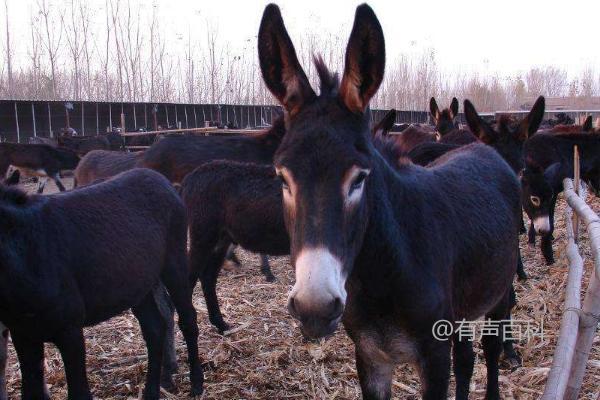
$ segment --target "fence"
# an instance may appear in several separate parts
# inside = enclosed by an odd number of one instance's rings
[[[261,128],[271,124],[276,115],[282,112],[279,106],[263,105],[184,104],[164,103],[123,103],[97,102],[0,100],[0,141],[27,142],[28,138],[36,136],[47,137],[56,136],[62,129],[71,128],[79,134],[94,135],[112,130],[112,127],[121,127],[128,132],[156,130],[203,128],[206,122],[238,129],[250,129]],[[397,122],[416,123],[426,123],[430,119],[427,111],[398,111]],[[388,110],[373,110],[373,120],[380,120]]]
[[[15,142],[26,142],[29,136],[53,137],[63,129],[72,127],[78,134],[95,135],[112,130],[112,127],[124,127],[126,131],[157,130],[177,128],[187,129],[204,127],[206,121],[236,128],[259,128],[270,124],[280,108],[275,106],[193,104],[151,103],[68,102],[58,101],[0,101],[0,140]]]
[[[574,181],[568,178],[563,180],[564,195],[568,205],[565,217],[567,229],[567,245],[566,252],[569,263],[569,270],[567,279],[565,303],[559,336],[547,382],[542,400],[576,400],[581,387],[589,355],[600,317],[600,219],[586,203],[585,198],[586,191],[580,186],[578,149],[575,145],[575,168]],[[594,262],[594,268],[592,272],[583,304],[581,306],[581,290],[584,262],[579,252],[578,245],[578,229],[580,220],[585,226],[588,234]]]

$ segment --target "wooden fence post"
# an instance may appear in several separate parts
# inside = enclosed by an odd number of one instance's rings
[[[597,316],[600,315],[600,281],[598,276],[593,272],[589,283],[580,317],[580,322],[578,335],[571,373],[569,379],[567,389],[565,396],[565,400],[576,400],[578,397],[586,369],[587,362],[599,321]]]
[[[52,138],[54,137],[52,129],[52,120],[51,112],[50,103],[47,103],[48,118],[49,126],[49,137]]]
[[[578,146],[574,144],[574,190],[577,195],[580,195],[580,164]],[[577,244],[579,240],[579,219],[577,213],[573,211],[573,220],[574,240]]]
[[[35,110],[34,104],[32,101],[31,106],[32,113],[33,131],[33,136],[36,137],[37,135],[36,125]]]
[[[583,273],[583,262],[574,239],[575,233],[573,224],[569,223],[570,218],[566,218],[567,254],[569,262],[569,268],[566,286],[565,301],[558,340],[554,355],[552,364],[541,400],[557,400],[564,398],[571,369],[579,325],[579,311],[581,307],[581,285]],[[572,182],[568,179],[564,179],[565,192],[573,192]]]
[[[20,130],[18,118],[17,103],[18,102],[14,102],[14,107],[16,126],[17,138],[17,142],[20,143]]]

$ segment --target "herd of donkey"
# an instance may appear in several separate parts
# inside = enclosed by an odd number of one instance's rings
[[[296,279],[286,305],[306,338],[317,339],[334,333],[340,321],[354,343],[357,372],[364,399],[390,399],[394,365],[407,362],[417,366],[424,399],[446,399],[452,365],[456,382],[456,399],[467,399],[474,366],[473,342],[455,336],[449,342],[435,339],[431,330],[436,321],[474,320],[482,316],[505,325],[515,304],[514,278],[527,279],[519,251],[519,235],[525,231],[522,209],[530,218],[529,243],[539,234],[546,262],[553,263],[552,239],[554,209],[563,178],[572,175],[573,145],[580,146],[582,178],[597,195],[600,188],[600,135],[590,124],[541,129],[546,101],[541,96],[520,122],[502,116],[492,124],[479,116],[470,100],[463,101],[468,130],[457,125],[458,100],[440,112],[433,97],[429,105],[435,128],[413,124],[400,133],[394,133],[395,110],[373,126],[368,105],[383,79],[385,62],[384,34],[375,14],[367,4],[357,7],[341,80],[318,57],[314,58],[320,81],[320,94],[315,93],[299,62],[278,7],[270,4],[264,11],[258,37],[259,59],[264,81],[285,112],[267,131],[255,136],[167,136],[142,153],[96,150],[82,156],[68,148],[43,144],[0,144],[0,175],[5,176],[10,165],[17,168],[0,187],[0,319],[4,324],[0,360],[0,400],[8,398],[4,381],[8,330],[20,362],[22,399],[50,399],[43,377],[44,342],[54,343],[62,355],[70,399],[92,399],[86,375],[83,329],[131,309],[141,326],[148,353],[144,399],[158,399],[161,386],[171,391],[177,362],[174,347],[174,310],[187,347],[192,396],[203,393],[203,369],[198,352],[198,327],[191,290],[200,280],[211,323],[222,333],[230,328],[220,311],[216,291],[218,274],[233,245],[264,255],[290,255]],[[481,338],[487,370],[486,399],[499,399],[499,360],[502,353],[516,367],[521,362],[511,342],[498,335]],[[62,194],[29,195],[15,186],[24,169],[55,180]],[[74,170],[74,189],[66,191],[59,178],[62,170]],[[266,278],[274,279],[263,255]]]

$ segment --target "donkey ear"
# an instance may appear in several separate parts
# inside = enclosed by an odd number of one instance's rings
[[[589,115],[584,122],[583,126],[582,127],[582,131],[586,132],[590,132],[593,130],[593,126],[592,117],[593,116]]]
[[[466,120],[470,130],[475,135],[483,142],[487,144],[493,143],[497,138],[497,134],[493,128],[486,122],[481,119],[472,103],[467,99],[464,102],[464,111]]]
[[[524,141],[529,137],[536,133],[543,119],[544,114],[545,110],[545,99],[543,96],[539,96],[528,115],[522,121],[520,125],[518,130],[519,140]]]
[[[458,101],[456,97],[453,97],[452,102],[451,100],[450,110],[452,113],[452,118],[454,119],[458,115],[458,111],[459,105]]]
[[[383,118],[382,120],[377,123],[373,129],[373,135],[374,137],[379,135],[383,136],[387,136],[394,126],[396,117],[396,109],[391,109]]]
[[[429,107],[430,105],[430,111],[431,117],[432,117],[435,124],[439,121],[440,116],[440,112],[436,101],[434,97],[431,97]]]
[[[258,37],[258,48],[261,71],[267,87],[283,106],[286,111],[292,115],[296,114],[306,102],[315,97],[315,93],[311,86],[307,77],[298,60],[295,49],[286,29],[278,6],[270,3],[265,9],[261,22]]]
[[[357,7],[353,26],[346,51],[344,75],[341,82],[339,96],[348,109],[355,113],[364,113],[371,99],[378,89],[383,79],[385,64],[385,43],[382,28],[373,10],[366,3]]]

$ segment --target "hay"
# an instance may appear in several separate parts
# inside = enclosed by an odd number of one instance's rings
[[[286,310],[287,293],[293,283],[293,273],[287,257],[271,258],[274,273],[278,280],[272,284],[266,283],[259,271],[259,256],[238,250],[243,267],[232,271],[223,271],[219,281],[218,293],[226,320],[232,324],[232,330],[222,338],[208,322],[205,304],[199,287],[194,294],[194,303],[198,311],[200,330],[200,351],[207,365],[204,399],[359,399],[360,390],[354,364],[353,345],[341,329],[331,338],[316,344],[303,342],[295,323]],[[567,267],[564,251],[565,227],[563,219],[564,203],[562,198],[558,204],[555,237],[556,264],[547,268],[538,247],[532,251],[526,244],[526,235],[521,235],[521,248],[529,281],[516,284],[518,303],[513,316],[519,320],[544,320],[544,336],[519,343],[516,347],[523,358],[523,366],[515,371],[502,370],[500,384],[504,398],[536,399],[541,396],[551,364],[562,316]],[[129,312],[85,331],[87,350],[88,375],[94,396],[100,399],[137,399],[145,377],[146,352],[137,322]],[[66,383],[61,360],[55,348],[49,344],[46,348],[46,374],[53,398],[66,398]],[[418,399],[420,387],[416,371],[409,366],[398,366],[392,387],[394,398]],[[600,338],[596,335],[581,393],[580,399],[597,399],[600,376]],[[189,392],[185,351],[182,336],[177,332],[177,348],[180,368],[175,380],[179,393],[163,394],[165,399],[186,398]],[[485,367],[481,349],[478,343],[475,350],[477,358],[472,385],[471,399],[483,399],[485,394]],[[11,345],[8,371],[9,397],[16,400],[20,384],[20,376],[14,351]],[[581,232],[581,254],[585,258],[584,289],[593,266],[586,233]],[[600,212],[600,201],[589,196],[590,207]],[[55,187],[49,183],[47,189]]]

